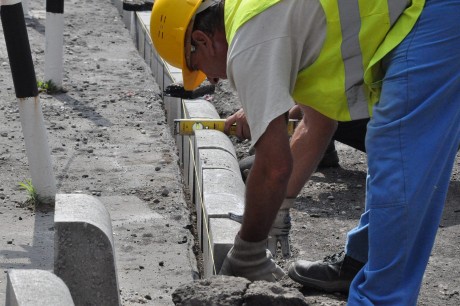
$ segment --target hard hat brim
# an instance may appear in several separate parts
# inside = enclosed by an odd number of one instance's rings
[[[182,73],[184,88],[186,90],[193,90],[197,87],[206,79],[206,75],[201,71],[199,70],[193,71],[189,70],[185,62],[182,68]]]

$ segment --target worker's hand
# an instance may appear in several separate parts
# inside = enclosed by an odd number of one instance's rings
[[[282,256],[286,258],[291,256],[290,246],[289,239],[289,235],[291,227],[291,220],[289,211],[290,208],[280,209],[270,230],[268,240],[268,245],[267,247],[276,258],[276,252],[279,243],[281,250]]]
[[[228,253],[226,258],[223,263],[219,274],[233,276],[244,277],[251,281],[262,280],[273,282],[281,279],[286,274],[273,260],[270,252],[266,248],[267,243],[266,239],[259,242],[249,242],[242,240],[238,234],[235,238],[234,244]]]
[[[268,235],[267,246],[268,250],[272,253],[273,257],[277,257],[276,250],[277,252],[278,243],[280,244],[282,256],[286,258],[291,256],[291,252],[290,248],[289,237],[291,226],[291,220],[289,210],[293,207],[295,202],[295,198],[286,198],[283,202],[279,210],[272,226]],[[238,214],[230,212],[229,211],[228,215],[230,219],[235,221],[239,223],[243,223],[243,215]]]
[[[236,136],[240,139],[242,140],[247,139],[251,139],[250,129],[247,120],[246,116],[242,108],[235,113],[227,118],[224,127],[224,133],[228,134],[230,133],[230,129],[235,123],[236,125]]]

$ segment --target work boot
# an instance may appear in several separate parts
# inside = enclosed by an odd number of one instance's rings
[[[338,154],[336,150],[334,140],[332,140],[329,144],[318,166],[318,168],[326,168],[339,167],[339,159]]]
[[[312,262],[303,260],[299,260],[292,264],[289,268],[288,274],[290,278],[304,286],[328,292],[339,292],[347,294],[352,280],[364,265],[364,263],[358,261],[346,255],[344,251],[327,257],[326,257],[321,261]]]
[[[249,174],[250,170],[251,169],[255,159],[255,155],[251,155],[244,158],[239,161],[239,165],[242,177],[244,182],[245,182]]]

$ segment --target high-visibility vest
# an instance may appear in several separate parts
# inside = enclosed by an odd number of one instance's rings
[[[419,17],[426,0],[415,0],[406,8],[406,0],[348,0],[344,1],[330,0],[319,0],[325,13],[327,29],[324,43],[317,59],[310,65],[298,73],[297,78],[292,96],[296,102],[310,106],[326,116],[339,121],[347,121],[366,118],[372,115],[372,107],[379,99],[383,73],[380,66],[380,60],[402,41],[408,34]],[[229,45],[238,29],[249,20],[282,0],[226,0],[224,14],[227,40]]]

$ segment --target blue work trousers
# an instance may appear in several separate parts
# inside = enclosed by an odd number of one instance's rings
[[[444,206],[451,174],[460,139],[460,0],[427,0],[424,10],[411,32],[382,62],[386,70],[380,101],[374,107],[373,116],[368,125],[366,140],[368,159],[368,169],[365,212],[361,217],[359,225],[348,234],[346,252],[349,256],[366,263],[352,282],[348,299],[349,305],[416,305],[424,272],[432,249]]]

